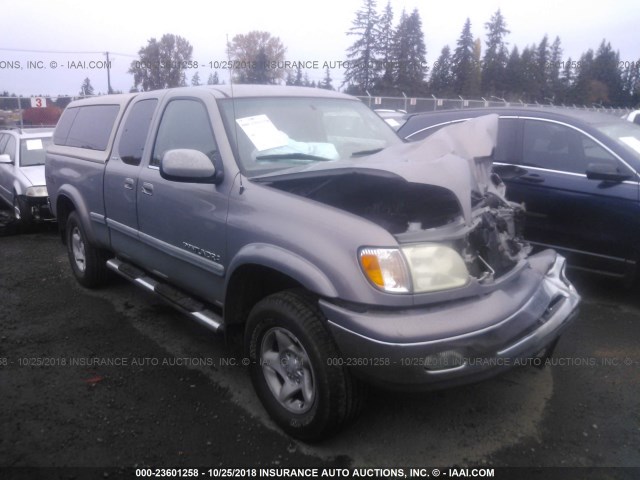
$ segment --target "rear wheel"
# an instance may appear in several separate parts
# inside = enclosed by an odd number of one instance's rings
[[[250,359],[250,372],[254,387],[262,403],[275,422],[290,435],[306,441],[317,441],[336,433],[343,425],[357,414],[361,403],[362,390],[346,368],[330,360],[339,358],[338,349],[325,326],[325,322],[315,300],[303,292],[295,290],[281,292],[265,298],[252,309],[246,326],[245,343]]]
[[[95,288],[104,284],[108,276],[108,270],[106,266],[106,262],[108,258],[107,252],[90,244],[76,212],[72,212],[68,218],[66,228],[67,242],[67,247],[69,259],[73,273],[79,283],[88,288]]]

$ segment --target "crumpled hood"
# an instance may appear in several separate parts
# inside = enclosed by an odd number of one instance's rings
[[[472,201],[471,192],[475,191],[481,194],[491,192],[504,199],[504,191],[496,186],[490,179],[492,162],[492,155],[496,145],[498,126],[498,115],[492,114],[445,127],[422,141],[389,147],[380,152],[363,158],[333,162],[320,162],[304,167],[253,178],[263,181],[312,177],[316,175],[339,174],[346,171],[363,170],[381,175],[399,176],[409,182],[433,185],[445,188],[453,192],[458,200],[466,223],[471,224]]]
[[[34,166],[20,167],[21,172],[33,186],[42,186],[46,185],[45,174],[45,165],[36,165]]]

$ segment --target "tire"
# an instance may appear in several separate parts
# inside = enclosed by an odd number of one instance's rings
[[[13,204],[13,208],[14,216],[18,224],[25,228],[30,228],[33,224],[33,217],[25,201],[21,201],[17,194],[14,193]]]
[[[325,320],[317,305],[317,301],[303,291],[290,290],[274,294],[257,303],[249,315],[245,331],[245,348],[250,360],[249,367],[253,386],[264,407],[276,423],[286,432],[296,438],[310,442],[322,440],[334,434],[359,413],[364,393],[359,383],[351,375],[346,367],[329,364],[329,359],[341,358],[339,352],[325,325]]]
[[[82,285],[88,288],[96,288],[106,283],[108,276],[108,270],[106,266],[108,255],[105,251],[90,244],[85,233],[76,211],[69,214],[66,226],[66,235],[68,256],[73,273],[77,281]]]

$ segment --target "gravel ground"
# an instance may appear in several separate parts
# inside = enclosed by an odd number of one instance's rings
[[[306,445],[288,438],[272,424],[254,395],[237,347],[189,322],[177,312],[118,278],[103,290],[89,291],[77,285],[69,270],[67,257],[54,226],[41,226],[28,233],[17,230],[6,213],[0,212],[0,478],[79,478],[98,474],[117,478],[118,468],[148,467],[340,468],[441,466],[528,467],[526,473],[535,475],[538,467],[590,467],[582,470],[548,470],[533,478],[551,478],[553,471],[569,478],[625,478],[640,478],[640,298],[637,287],[625,290],[614,281],[574,275],[575,282],[584,298],[581,314],[560,340],[552,365],[542,369],[521,366],[500,377],[476,385],[427,394],[404,394],[373,391],[361,417],[340,436],[317,445]],[[17,467],[100,467],[103,471],[22,470]],[[601,467],[636,467],[627,469],[597,470]]]

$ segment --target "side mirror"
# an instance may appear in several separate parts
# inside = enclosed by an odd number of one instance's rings
[[[197,150],[187,149],[174,149],[165,152],[160,162],[160,174],[162,178],[172,181],[188,183],[208,183],[213,184],[218,182],[216,174],[216,169],[211,160],[203,153]]]
[[[620,172],[616,166],[609,163],[589,163],[587,167],[586,174],[588,179],[611,182],[622,182],[631,178],[631,174],[624,172]]]
[[[13,164],[13,162],[8,154],[1,154],[0,157],[0,164]]]

